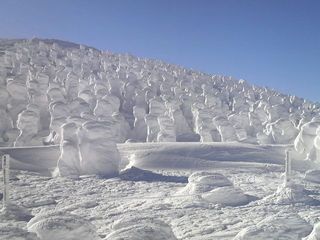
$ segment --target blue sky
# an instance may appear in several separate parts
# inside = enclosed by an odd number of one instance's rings
[[[251,83],[262,86],[267,86],[286,93],[293,94],[320,102],[320,1],[315,0],[134,0],[0,0],[0,37],[5,38],[54,38],[71,41],[114,52],[128,52],[137,56],[159,59],[209,73],[228,75],[244,79]]]

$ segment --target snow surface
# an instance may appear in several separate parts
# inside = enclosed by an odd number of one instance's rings
[[[105,179],[94,175],[83,175],[76,179],[67,177],[53,178],[40,173],[20,170],[13,170],[16,180],[11,180],[11,201],[21,206],[25,206],[36,218],[28,222],[7,219],[7,222],[30,231],[34,222],[39,222],[39,228],[32,230],[40,235],[63,234],[74,237],[73,230],[67,231],[62,227],[58,232],[50,229],[60,225],[59,219],[65,219],[64,226],[73,225],[72,220],[69,224],[69,214],[81,224],[85,222],[90,226],[94,226],[95,231],[88,227],[77,230],[86,234],[97,234],[100,239],[147,239],[163,239],[167,238],[188,239],[231,239],[249,231],[244,229],[257,226],[266,219],[274,219],[266,222],[261,228],[274,229],[262,234],[260,228],[250,233],[253,239],[276,239],[281,235],[285,239],[300,239],[310,234],[313,226],[318,220],[320,212],[318,206],[307,201],[294,201],[303,198],[314,199],[313,203],[320,200],[320,192],[317,183],[304,180],[304,173],[295,167],[292,177],[303,186],[302,194],[292,200],[288,198],[284,201],[274,201],[275,197],[283,185],[282,174],[284,170],[283,162],[284,154],[280,155],[277,161],[262,161],[264,156],[277,156],[276,151],[282,152],[283,148],[275,147],[261,148],[240,144],[211,144],[191,143],[184,149],[183,143],[164,143],[134,144],[128,143],[119,145],[122,169],[118,177]],[[44,149],[51,153],[52,148],[40,147],[45,157]],[[125,222],[121,227],[114,227],[117,222]],[[247,159],[240,151],[249,152]],[[29,149],[19,148],[23,157],[23,149],[28,153]],[[131,155],[142,156],[140,161]],[[189,148],[190,153],[180,150]],[[188,158],[184,158],[184,154],[189,154]],[[226,152],[223,156],[221,148]],[[213,154],[215,147],[217,155]],[[235,161],[237,155],[240,161]],[[150,238],[150,232],[155,234]]]
[[[255,226],[246,228],[241,231],[233,240],[245,240],[266,239],[276,239],[281,240],[300,239],[305,236],[309,233],[312,227],[298,215],[294,213],[287,213],[281,212],[269,217],[260,222]]]
[[[320,222],[319,222],[315,224],[313,230],[310,235],[309,235],[305,238],[303,239],[306,240],[318,240],[320,237]]]
[[[133,57],[127,54],[114,54],[63,41],[34,39],[30,40],[0,40],[0,154],[9,154],[11,158],[10,203],[0,211],[0,239],[54,240],[59,239],[75,240],[128,239],[235,239],[319,239],[320,201],[319,179],[320,159],[320,105],[297,97],[280,93],[271,89],[258,87],[230,77],[206,74],[158,61]],[[283,182],[285,150],[289,150],[292,161],[292,174],[289,182]]]

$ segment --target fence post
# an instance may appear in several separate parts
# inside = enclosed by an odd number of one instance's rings
[[[290,150],[286,150],[285,165],[285,183],[288,184],[290,182],[291,178],[291,165]]]
[[[2,163],[3,181],[3,208],[7,208],[6,207],[9,203],[9,188],[10,164],[10,156],[6,154],[2,156]]]

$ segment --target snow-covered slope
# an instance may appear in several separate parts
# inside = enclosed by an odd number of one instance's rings
[[[26,146],[59,143],[61,125],[67,122],[74,122],[79,125],[88,120],[112,121],[115,141],[119,143],[128,140],[136,142],[200,141],[205,142],[220,142],[237,141],[249,143],[259,143],[292,144],[303,124],[319,118],[319,105],[294,96],[286,95],[267,88],[250,85],[246,81],[224,76],[210,75],[155,60],[144,59],[125,54],[114,54],[72,43],[55,40],[0,40],[0,108],[1,112],[0,133],[0,145],[5,146]]]

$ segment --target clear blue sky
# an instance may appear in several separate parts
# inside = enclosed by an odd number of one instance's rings
[[[246,80],[251,83],[262,86],[267,86],[286,93],[293,94],[320,102],[320,0],[314,0],[132,0],[0,0],[0,37],[7,38],[29,38],[33,37],[62,39],[84,44],[104,50],[109,50],[113,52],[128,52],[137,56],[159,59],[209,73],[229,75]]]

